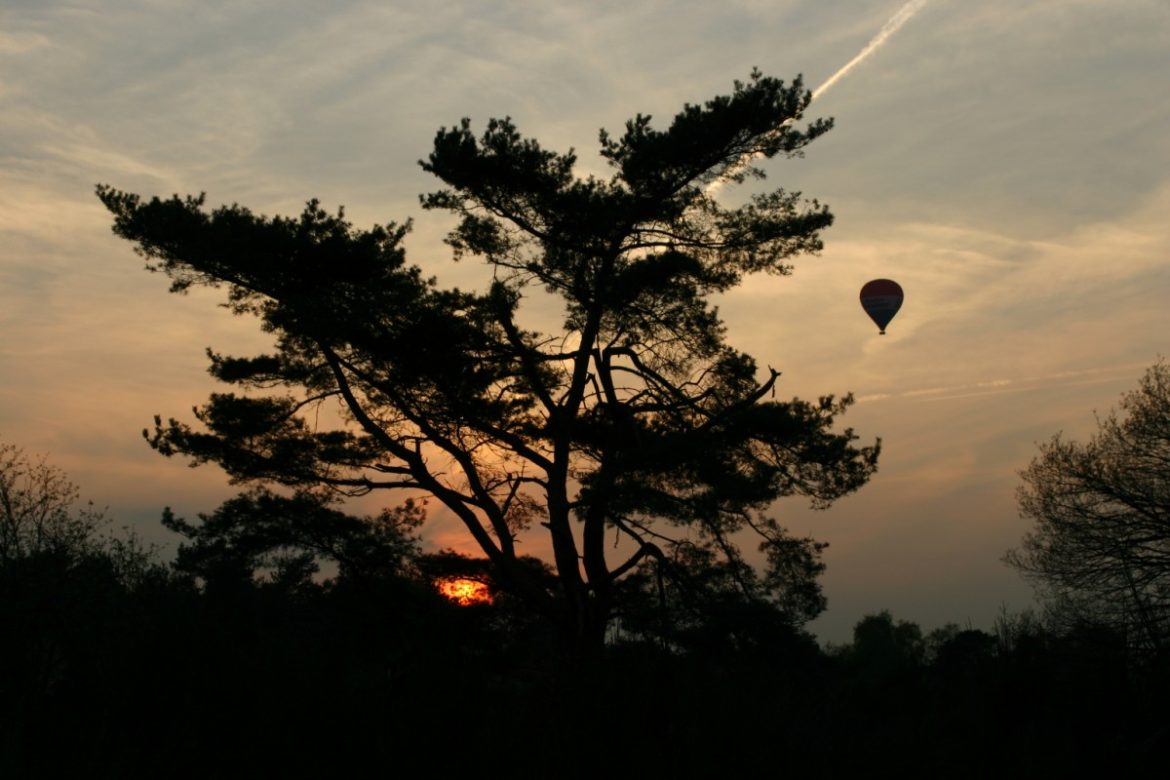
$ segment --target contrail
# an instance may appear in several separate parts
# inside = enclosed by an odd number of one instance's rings
[[[812,92],[812,100],[815,100],[825,93],[877,50],[923,7],[927,4],[930,0],[910,0],[901,7],[883,26],[879,31],[857,55],[832,75]],[[722,187],[725,178],[710,183],[705,190],[708,195],[712,195]],[[754,156],[744,159],[728,172],[733,173],[740,171],[750,163]],[[780,125],[777,130],[787,126],[794,121],[790,118]]]
[[[926,5],[929,0],[910,0],[897,11],[885,24],[880,30],[858,54],[812,92],[812,97],[814,101],[825,93],[880,47],[922,8]]]

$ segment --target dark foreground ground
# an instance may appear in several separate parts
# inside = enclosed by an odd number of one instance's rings
[[[502,771],[512,778],[761,776],[814,773],[819,777],[1163,776],[1170,743],[1170,677],[1165,660],[1137,653],[1112,632],[1087,626],[1058,633],[1028,619],[1005,619],[994,634],[951,627],[928,635],[883,613],[860,622],[852,645],[825,651],[796,630],[763,632],[699,625],[673,635],[668,645],[627,631],[593,661],[572,661],[531,622],[499,605],[457,609],[412,583],[323,587],[241,584],[234,589],[197,588],[154,571],[129,584],[102,569],[31,562],[5,569],[0,586],[0,769],[2,777],[225,777],[323,774],[327,776],[474,776]]]

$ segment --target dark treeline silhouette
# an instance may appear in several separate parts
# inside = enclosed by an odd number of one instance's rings
[[[1130,777],[1153,776],[1161,768],[1170,721],[1163,706],[1170,689],[1165,660],[1138,653],[1108,624],[1051,628],[1030,615],[1004,616],[991,633],[950,625],[924,635],[918,626],[881,613],[860,620],[848,645],[821,649],[810,636],[713,584],[708,609],[686,607],[649,586],[610,633],[602,654],[586,659],[565,657],[554,628],[500,589],[495,600],[463,608],[440,596],[435,581],[464,574],[493,586],[490,567],[452,553],[424,554],[416,542],[417,507],[373,518],[354,518],[309,496],[251,491],[192,522],[164,513],[163,522],[185,539],[170,563],[91,524],[82,533],[47,532],[0,561],[0,753],[5,777],[58,775],[233,777],[245,774],[425,771],[436,776],[503,770],[516,777],[590,777],[606,774],[659,776],[802,771],[824,775],[990,777],[1093,771]],[[58,532],[80,518],[67,512],[57,517]],[[553,576],[544,563],[532,560],[533,576]]]

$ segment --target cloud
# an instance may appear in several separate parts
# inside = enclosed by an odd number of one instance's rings
[[[811,378],[824,383],[831,375],[864,395],[968,386],[991,380],[1019,382],[1027,377],[1152,360],[1170,323],[1164,301],[1170,293],[1170,269],[1165,262],[1165,247],[1170,245],[1170,228],[1163,216],[1170,208],[1170,186],[1156,192],[1123,217],[1078,225],[1064,235],[1032,240],[956,225],[915,223],[886,227],[871,239],[834,241],[830,230],[822,258],[797,258],[793,277],[754,277],[721,301],[733,341],[765,362],[788,368],[788,382],[806,374],[798,387],[807,392]],[[883,277],[896,278],[906,291],[906,301],[885,335],[879,338],[857,302],[858,290],[866,280]]]
[[[0,56],[26,53],[49,45],[49,39],[44,35],[33,32],[25,32],[11,33],[0,30]]]
[[[1060,372],[1043,376],[1029,376],[1014,380],[1004,379],[980,381],[965,385],[907,390],[896,393],[878,393],[857,397],[858,403],[869,403],[894,399],[905,399],[922,398],[931,402],[953,400],[1004,393],[1013,393],[1033,391],[1059,386],[1083,385],[1103,383],[1114,383],[1120,380],[1128,381],[1141,372],[1148,362],[1133,362],[1115,365]]]

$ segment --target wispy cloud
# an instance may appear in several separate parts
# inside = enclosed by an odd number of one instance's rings
[[[0,30],[0,55],[17,54],[23,54],[49,45],[49,37],[35,32],[25,32],[11,33]]]
[[[858,396],[857,400],[860,404],[899,399],[909,399],[920,398],[927,401],[955,400],[1009,392],[1024,392],[1048,389],[1054,387],[1090,384],[1133,379],[1147,366],[1149,362],[1132,362],[1122,364],[1058,372],[1041,376],[1026,376],[1016,379],[999,379],[980,381],[962,385],[906,390],[895,393],[882,393]]]

